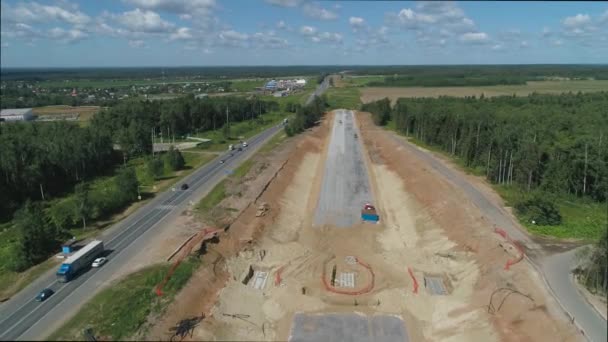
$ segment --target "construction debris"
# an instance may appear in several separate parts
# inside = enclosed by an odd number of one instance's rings
[[[268,210],[269,211],[270,208],[268,203],[267,202],[263,202],[258,208],[256,213],[256,217],[266,216],[265,215]]]
[[[179,337],[179,341],[181,341],[188,335],[193,336],[193,332],[195,327],[206,317],[203,313],[201,316],[184,319],[178,322],[176,326],[169,329],[169,330],[174,332],[170,340],[175,342],[176,337]]]

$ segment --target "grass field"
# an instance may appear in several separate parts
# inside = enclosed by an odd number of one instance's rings
[[[351,109],[357,109],[361,106],[360,97],[360,92],[359,88],[350,87],[338,88],[332,87],[327,90],[326,94],[329,104],[329,109],[336,109],[340,108]]]
[[[553,201],[558,208],[562,217],[562,224],[555,226],[543,226],[532,224],[516,213],[515,213],[521,224],[527,228],[531,233],[542,236],[551,236],[564,239],[578,239],[593,242],[597,241],[605,231],[606,227],[607,213],[607,204],[594,202],[584,199],[573,197],[564,196],[556,197]],[[517,201],[524,196],[523,191],[513,186],[497,186],[493,186],[509,206],[514,206]]]
[[[98,106],[83,106],[75,107],[64,105],[59,105],[55,106],[49,106],[32,108],[35,115],[49,115],[70,114],[79,113],[79,122],[86,122],[90,120],[101,108]]]
[[[170,266],[166,264],[152,266],[129,275],[96,295],[70,320],[50,336],[47,340],[84,340],[83,331],[87,328],[91,328],[96,336],[106,340],[125,340],[141,329],[150,315],[162,313],[175,295],[188,281],[200,263],[197,259],[192,258],[181,263],[177,268],[163,289],[163,296],[158,298],[153,289],[164,277]]]
[[[550,94],[557,94],[567,92],[585,92],[608,91],[608,80],[577,80],[573,81],[532,81],[524,85],[485,86],[481,87],[373,87],[369,87],[361,89],[361,101],[365,103],[381,99],[387,97],[394,103],[398,98],[427,97],[452,96],[457,97],[474,96],[496,96],[507,95],[526,96],[534,92]]]

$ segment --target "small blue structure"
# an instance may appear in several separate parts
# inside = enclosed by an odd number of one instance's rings
[[[376,211],[375,207],[370,204],[365,204],[365,205],[361,213],[361,217],[362,221],[366,221],[374,223],[378,223],[379,221],[379,216]]]
[[[277,89],[277,81],[275,80],[271,80],[265,85],[265,89],[268,90],[272,90],[270,91]]]

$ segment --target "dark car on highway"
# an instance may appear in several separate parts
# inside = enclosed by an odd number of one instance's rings
[[[54,292],[52,289],[46,288],[45,288],[36,296],[35,300],[39,302],[45,301],[48,298],[54,294]]]
[[[181,190],[187,190],[189,188],[188,184],[185,183],[181,185]]]

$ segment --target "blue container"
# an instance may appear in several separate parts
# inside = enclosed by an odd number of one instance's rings
[[[71,246],[65,245],[67,246],[62,246],[62,251],[64,254],[68,254],[72,253],[72,246]]]
[[[371,214],[363,213],[361,216],[362,220],[365,221],[369,221],[374,222],[374,223],[379,221],[379,216],[376,214]]]

